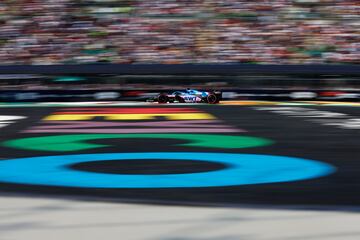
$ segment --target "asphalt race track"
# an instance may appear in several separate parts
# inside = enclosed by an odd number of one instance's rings
[[[25,196],[84,197],[95,200],[167,204],[237,206],[249,204],[279,206],[304,206],[319,207],[360,205],[360,108],[356,107],[251,105],[247,106],[227,105],[175,105],[126,106],[124,107],[15,107],[0,108],[0,190],[3,194],[14,193]]]

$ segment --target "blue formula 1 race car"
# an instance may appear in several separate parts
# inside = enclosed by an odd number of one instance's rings
[[[162,93],[155,97],[154,101],[160,103],[172,103],[176,102],[181,103],[205,103],[214,104],[218,103],[221,99],[222,95],[222,93],[218,91],[200,91],[192,89],[188,89],[184,91],[176,91],[169,94],[167,93]]]

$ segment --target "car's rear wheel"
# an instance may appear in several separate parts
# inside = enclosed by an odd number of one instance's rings
[[[218,101],[218,99],[216,95],[214,94],[209,94],[207,97],[207,102],[210,104],[216,104]]]

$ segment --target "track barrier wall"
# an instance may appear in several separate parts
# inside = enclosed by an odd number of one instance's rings
[[[351,90],[336,90],[341,88],[332,87],[331,89],[307,87],[301,90],[289,87],[271,87],[267,89],[259,85],[254,81],[255,87],[248,88],[235,86],[247,79],[246,74],[267,76],[267,74],[275,76],[300,76],[311,75],[315,81],[333,76],[339,75],[340,82],[348,82],[343,78],[348,76],[358,82],[358,76],[360,76],[360,65],[266,65],[244,64],[167,64],[89,64],[85,65],[24,65],[0,66],[0,76],[8,77],[12,75],[15,81],[20,75],[19,84],[28,77],[30,82],[33,76],[40,78],[62,76],[104,76],[113,74],[118,76],[135,75],[141,79],[145,75],[174,76],[193,76],[196,83],[196,76],[218,76],[221,82],[221,76],[243,76],[243,79],[238,79],[225,88],[207,89],[196,89],[203,90],[222,90],[222,100],[333,100],[358,101],[360,97],[360,91],[357,86]],[[164,79],[159,83],[169,89],[160,90],[151,86],[156,79],[145,79],[142,81],[150,86],[144,89],[138,88],[131,90],[122,90],[110,87],[97,90],[66,90],[73,88],[69,85],[66,89],[32,90],[23,90],[26,88],[16,87],[11,90],[0,87],[0,102],[14,102],[68,101],[145,101],[152,98],[161,92],[173,92],[169,79]],[[40,85],[47,84],[46,80],[40,80]],[[194,83],[188,79],[185,85]],[[215,80],[207,79],[208,83]],[[305,77],[303,82],[309,82]],[[131,80],[127,83],[137,83]]]
[[[14,90],[2,91],[0,89],[0,102],[36,102],[51,101],[58,102],[85,101],[146,101],[154,98],[160,93],[159,90],[124,90],[120,91],[112,90],[26,90],[18,91]],[[229,89],[222,92],[222,100],[330,100],[353,101],[360,101],[360,91],[347,91],[311,90],[264,90],[242,89]],[[173,90],[161,90],[161,92],[170,92]]]

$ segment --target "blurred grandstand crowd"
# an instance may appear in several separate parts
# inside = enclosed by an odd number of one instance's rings
[[[360,64],[360,0],[186,0],[1,0],[0,5],[0,64],[58,64],[91,63],[166,63],[170,64],[191,63],[230,63],[234,62],[276,64],[348,63]]]

